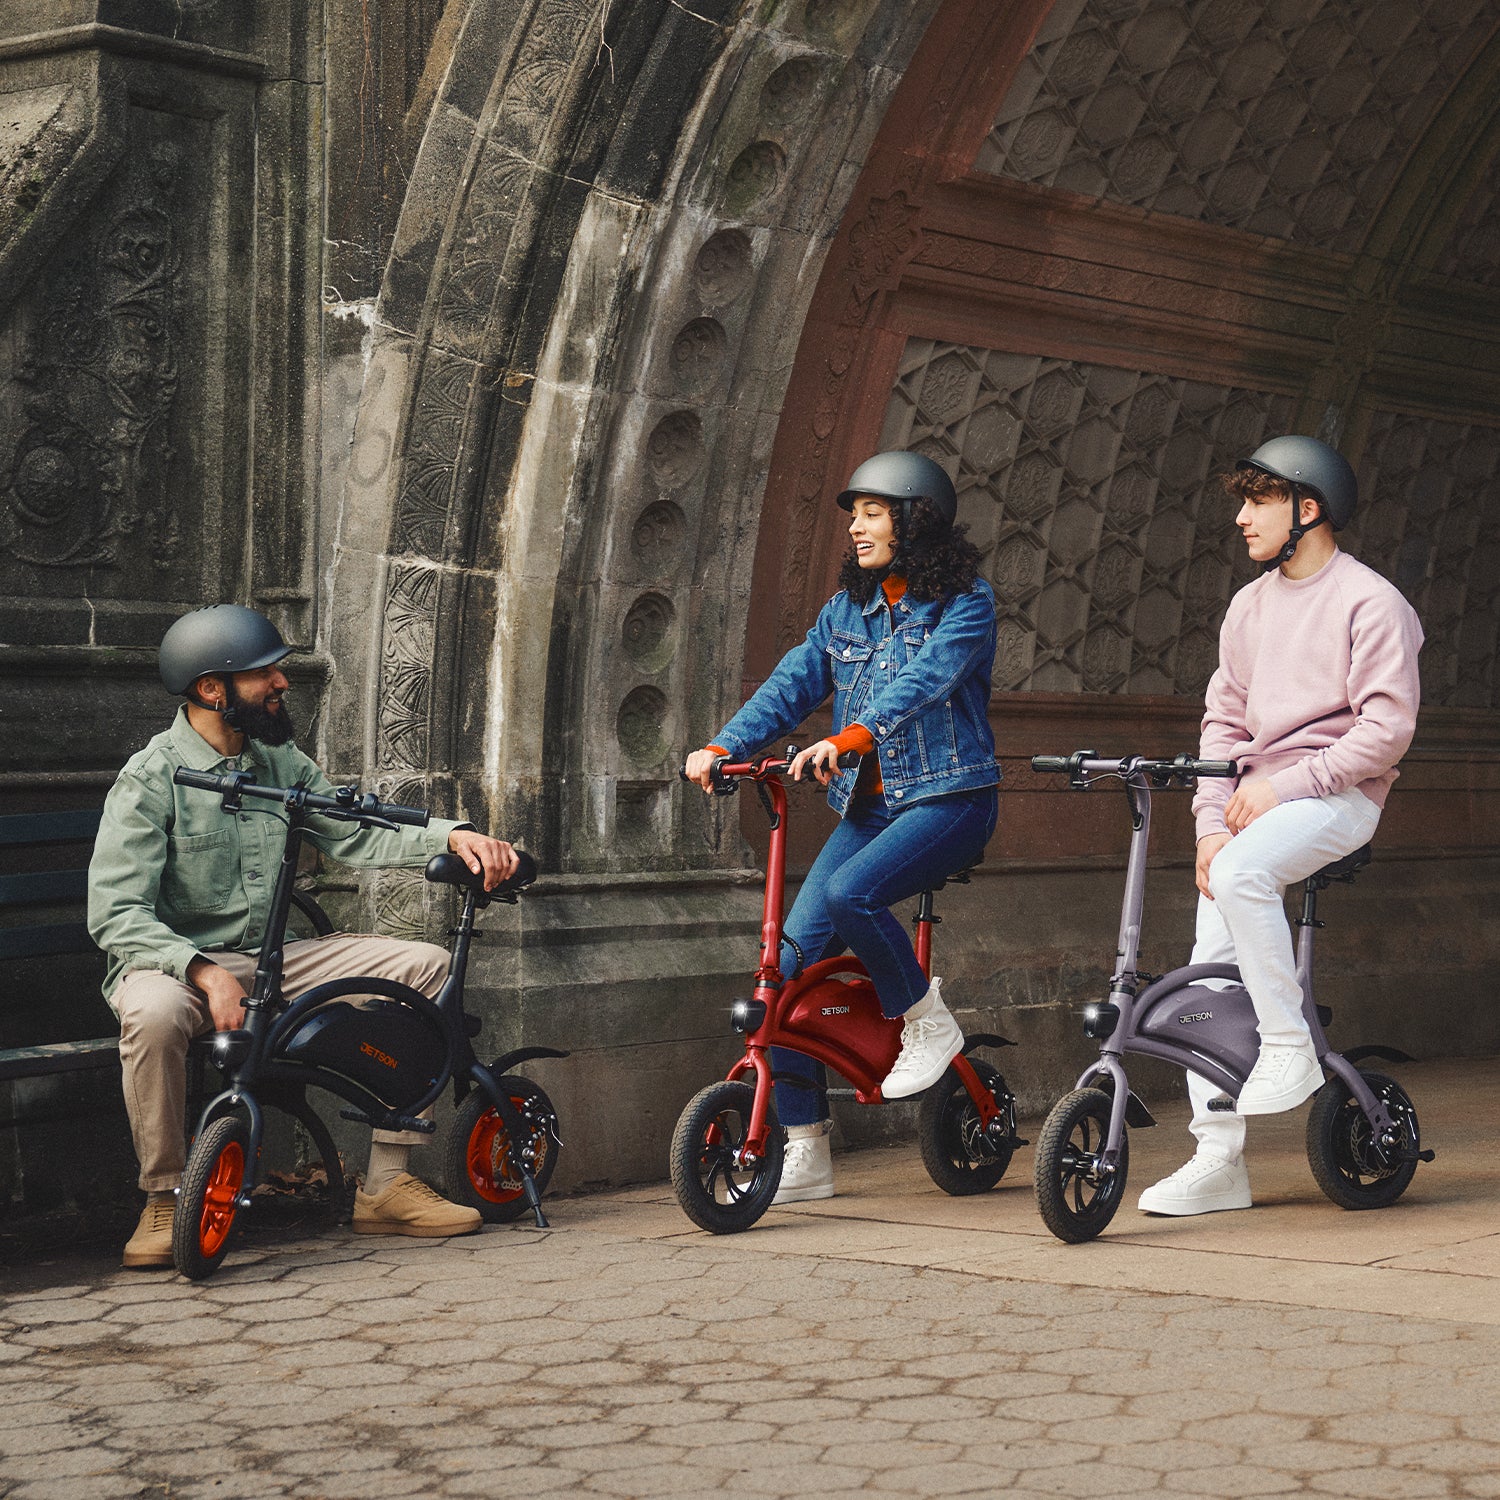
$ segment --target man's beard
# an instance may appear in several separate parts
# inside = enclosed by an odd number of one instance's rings
[[[295,737],[295,726],[284,698],[279,709],[273,712],[260,705],[251,704],[238,695],[231,681],[226,681],[226,706],[222,718],[228,726],[267,746],[279,746],[289,742]]]

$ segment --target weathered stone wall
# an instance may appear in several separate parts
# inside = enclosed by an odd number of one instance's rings
[[[221,596],[258,604],[294,639],[307,745],[337,774],[496,828],[535,851],[545,875],[521,907],[487,916],[473,988],[492,1045],[567,1045],[570,1060],[536,1068],[565,1118],[564,1183],[656,1177],[680,1105],[732,1055],[723,1012],[754,959],[760,818],[682,788],[677,760],[719,726],[824,597],[843,542],[826,496],[877,445],[912,442],[950,467],[1003,605],[995,716],[1008,776],[990,862],[971,887],[944,895],[939,961],[965,1021],[1023,1041],[1003,1065],[1038,1108],[1083,1066],[1073,1013],[1112,948],[1123,834],[1112,807],[1034,780],[1026,755],[1084,744],[1173,751],[1191,743],[1218,616],[1245,565],[1201,502],[1203,475],[1274,429],[1321,427],[1357,452],[1371,505],[1354,540],[1424,611],[1430,712],[1381,835],[1388,859],[1331,904],[1326,992],[1355,1034],[1421,1051],[1491,1048],[1482,983],[1494,956],[1496,537],[1496,23],[1481,6],[1403,0],[1356,8],[1078,0],[701,0],[274,0],[17,0],[0,19],[0,810],[97,799],[120,762],[166,718],[151,651],[169,617]],[[345,921],[405,934],[439,929],[443,905],[406,874],[356,882],[329,871],[328,898]],[[1160,833],[1159,963],[1186,946],[1191,907],[1176,806]],[[796,858],[803,861],[828,821],[810,797],[797,801]],[[909,1111],[847,1111],[849,1135],[905,1129]],[[1419,980],[1442,988],[1442,1017],[1410,1003]]]

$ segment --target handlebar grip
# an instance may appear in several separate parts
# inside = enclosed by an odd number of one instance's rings
[[[1067,757],[1043,755],[1031,757],[1031,767],[1035,773],[1067,773],[1071,768],[1071,759]]]
[[[231,790],[234,784],[234,779],[179,766],[174,770],[173,781],[177,784],[207,791],[220,792]]]
[[[1238,762],[1232,761],[1200,761],[1194,763],[1194,774],[1201,777],[1233,777],[1239,774]]]
[[[379,803],[377,815],[395,823],[425,828],[429,825],[431,814],[429,810],[391,804]]]

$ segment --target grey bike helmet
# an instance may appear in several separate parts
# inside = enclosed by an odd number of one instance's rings
[[[1318,499],[1333,531],[1341,531],[1353,517],[1357,501],[1357,481],[1351,466],[1335,449],[1312,437],[1296,435],[1273,438],[1262,445],[1248,458],[1237,462],[1237,469],[1253,468],[1308,490]]]
[[[938,464],[924,455],[907,451],[890,451],[875,455],[857,467],[849,479],[847,488],[837,496],[838,506],[852,512],[855,497],[863,495],[903,502],[903,522],[909,520],[910,503],[918,498],[928,500],[948,527],[953,525],[957,510],[957,497],[952,480]]]
[[[164,634],[159,651],[159,673],[168,692],[178,695],[186,694],[194,682],[204,674],[223,674],[252,670],[279,662],[291,652],[273,623],[257,611],[235,604],[218,604],[191,612],[175,621]]]

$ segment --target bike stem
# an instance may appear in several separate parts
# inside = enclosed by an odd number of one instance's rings
[[[1137,972],[1151,815],[1151,791],[1143,773],[1134,772],[1126,779],[1125,789],[1132,816],[1132,830],[1117,946],[1117,966],[1110,986],[1116,998],[1122,993],[1133,997],[1137,987]]]
[[[778,778],[768,778],[759,784],[758,789],[770,803],[771,821],[761,932],[761,961],[755,977],[756,989],[779,989],[781,984],[780,957],[784,911],[784,888],[786,861],[787,800],[785,788]]]

